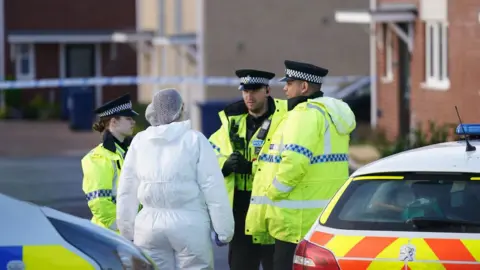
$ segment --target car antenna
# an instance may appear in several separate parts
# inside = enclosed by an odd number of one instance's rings
[[[468,136],[465,131],[463,124],[461,120],[461,118],[459,114],[457,106],[455,106],[455,108],[459,122],[465,137],[466,145],[466,152],[476,151],[476,147],[470,144],[468,137]]]

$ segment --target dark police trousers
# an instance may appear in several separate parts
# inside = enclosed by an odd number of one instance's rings
[[[229,264],[231,270],[257,270],[262,265],[263,270],[273,270],[273,261],[274,245],[265,245],[253,244],[251,235],[245,235],[245,221],[250,201],[251,191],[235,191],[233,208],[235,223],[235,233],[233,238],[229,245],[229,254],[228,258]]]
[[[291,270],[293,266],[293,261],[297,244],[286,242],[276,239],[275,240],[275,251],[273,261],[274,261],[274,265],[273,269],[276,270]]]

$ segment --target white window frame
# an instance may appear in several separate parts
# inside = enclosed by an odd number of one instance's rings
[[[447,90],[450,88],[450,84],[448,68],[449,68],[448,61],[448,23],[441,21],[427,21],[425,24],[425,79],[424,88],[439,90]]]
[[[390,30],[388,26],[385,26],[384,37],[384,73],[382,78],[382,82],[387,83],[392,82],[394,77],[393,72],[393,35],[391,29]]]
[[[34,80],[36,72],[35,67],[35,51],[34,44],[18,44],[14,46],[15,52],[15,68],[16,80]],[[29,72],[25,74],[22,73],[21,63],[24,58],[28,58]],[[23,55],[21,50],[22,46],[26,46],[27,50]]]

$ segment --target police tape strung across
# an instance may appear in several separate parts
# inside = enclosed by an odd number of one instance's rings
[[[223,77],[219,76],[197,77],[187,77],[183,76],[171,77],[122,76],[121,76],[114,77],[101,77],[79,78],[58,78],[44,79],[25,81],[0,81],[0,91],[10,89],[15,89],[19,88],[26,89],[38,88],[57,87],[82,86],[100,86],[123,85],[154,84],[202,84],[208,86],[238,86],[240,80],[236,77]],[[347,82],[352,82],[362,77],[363,76],[341,76],[335,77],[326,77],[323,83],[326,84],[339,84]],[[284,86],[284,82],[279,82],[278,79],[272,79],[270,85]]]

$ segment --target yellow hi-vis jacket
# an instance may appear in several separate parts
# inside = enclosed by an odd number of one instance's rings
[[[257,136],[262,127],[257,130],[250,140],[246,151],[239,151],[250,161],[252,161],[252,176],[234,174],[233,173],[224,178],[227,189],[231,206],[233,207],[234,193],[235,189],[255,192],[255,184],[265,180],[257,178],[256,173],[262,169],[257,157],[267,152],[269,147],[272,136],[277,127],[287,110],[287,100],[282,100],[269,98],[269,106],[274,107],[274,112],[269,116],[270,124],[265,140],[259,140]],[[225,162],[233,152],[233,147],[230,138],[230,126],[233,121],[238,124],[238,129],[236,134],[241,138],[245,139],[247,130],[246,120],[248,113],[246,110],[240,114],[230,112],[233,111],[227,108],[219,113],[219,115],[222,125],[215,133],[210,136],[209,140],[216,152],[221,169]],[[253,242],[261,244],[269,244],[273,243],[273,239],[267,234],[262,237],[253,237]]]
[[[89,207],[93,215],[91,222],[102,227],[111,229],[117,232],[116,219],[116,203],[115,198],[117,190],[119,176],[123,165],[125,152],[121,147],[114,143],[116,150],[115,152],[104,147],[104,145],[100,144],[88,153],[81,161],[83,173],[83,182],[82,187],[87,199]]]
[[[270,183],[265,187],[263,194],[252,195],[251,204],[267,205],[265,214],[266,230],[274,238],[285,242],[298,243],[309,230],[328,202],[347,179],[349,174],[348,165],[348,153],[350,134],[356,127],[355,117],[349,106],[343,101],[327,97],[318,97],[296,105],[292,110],[287,113],[275,132],[268,153],[259,159],[267,162],[262,167],[261,177],[257,172],[258,178],[269,179]]]

